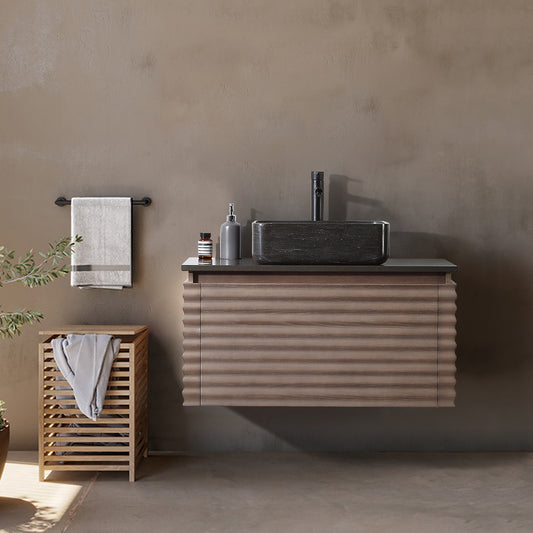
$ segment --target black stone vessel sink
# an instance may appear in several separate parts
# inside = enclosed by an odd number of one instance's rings
[[[374,265],[384,263],[389,258],[389,223],[381,221],[255,221],[252,224],[252,254],[254,261],[260,264],[311,264],[326,265],[330,264],[359,265]]]

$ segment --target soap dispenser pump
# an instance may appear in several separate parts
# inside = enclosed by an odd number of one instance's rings
[[[229,213],[226,218],[226,222],[221,225],[220,232],[220,259],[232,260],[241,258],[241,225],[236,220],[236,216],[234,212],[234,204],[229,202]]]

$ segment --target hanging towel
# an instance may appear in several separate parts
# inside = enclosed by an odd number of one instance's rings
[[[131,198],[112,198],[72,198],[71,207],[71,229],[72,235],[80,235],[84,240],[77,244],[71,259],[71,286],[83,288],[96,288],[119,289],[132,286],[132,240],[131,223],[132,207]]]
[[[79,410],[89,418],[96,420],[101,413],[107,388],[110,373],[113,362],[119,352],[120,340],[109,335],[91,334],[82,335],[74,334],[68,334],[66,338],[57,338],[52,340],[54,358],[59,369],[72,388]]]

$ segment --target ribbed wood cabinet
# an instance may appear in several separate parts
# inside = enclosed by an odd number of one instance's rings
[[[294,273],[272,272],[190,272],[184,284],[184,405],[261,406],[374,406],[422,407],[453,406],[455,397],[455,285],[449,272],[409,273],[342,272]]]

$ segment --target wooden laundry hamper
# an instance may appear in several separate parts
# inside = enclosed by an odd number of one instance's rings
[[[39,396],[39,477],[42,482],[46,470],[86,470],[90,471],[117,470],[129,471],[129,481],[135,481],[136,468],[142,456],[147,457],[148,441],[147,388],[148,380],[148,326],[65,326],[60,328],[39,332],[47,337],[45,341],[39,344],[40,389]],[[102,413],[96,422],[82,414],[75,403],[72,389],[63,378],[54,360],[51,339],[64,336],[70,333],[85,334],[90,333],[109,334],[121,339],[120,351],[112,367]]]

